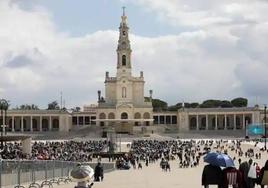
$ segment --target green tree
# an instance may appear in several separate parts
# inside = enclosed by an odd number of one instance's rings
[[[231,101],[231,102],[234,107],[247,107],[248,103],[248,100],[246,98],[238,97],[240,98],[236,98]]]
[[[166,109],[169,111],[177,111],[179,108],[175,105],[171,105],[173,106],[170,106]]]
[[[220,107],[225,108],[229,108],[233,107],[232,103],[230,101],[224,100],[220,102],[222,103],[221,104]]]
[[[155,111],[167,110],[168,105],[167,102],[163,101],[159,99],[152,99],[152,104],[154,112]]]
[[[146,102],[150,102],[150,97],[144,97],[144,101]]]
[[[216,108],[221,106],[221,101],[219,100],[209,99],[211,100],[207,100],[203,102],[200,106],[202,108]]]
[[[19,110],[39,110],[39,107],[37,105],[33,104],[23,104],[18,107],[16,108]]]
[[[46,109],[51,110],[59,110],[60,108],[57,101],[54,101],[48,104],[48,108]]]
[[[195,108],[199,107],[199,103],[195,102],[193,103],[191,103],[190,106],[191,108]]]

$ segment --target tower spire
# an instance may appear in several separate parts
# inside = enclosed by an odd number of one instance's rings
[[[125,11],[126,7],[124,6],[122,7],[123,11],[123,16],[125,16]]]
[[[127,23],[127,18],[125,10],[126,7],[124,5],[122,8],[123,14],[122,12],[121,20],[119,28],[119,37],[117,49],[117,56],[118,54],[117,62],[117,66],[118,72],[126,72],[126,69],[130,70],[127,72],[131,73],[131,48],[129,39],[128,34],[129,36],[129,29]]]

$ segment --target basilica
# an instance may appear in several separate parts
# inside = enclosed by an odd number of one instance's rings
[[[149,126],[151,124],[152,112],[153,114],[151,98],[152,100],[152,90],[150,90],[150,96],[149,100],[145,101],[144,92],[144,84],[145,84],[143,72],[140,72],[140,75],[136,77],[132,75],[132,70],[131,55],[132,51],[129,39],[129,29],[127,23],[127,17],[124,12],[121,17],[121,21],[119,29],[119,37],[117,49],[117,63],[116,67],[117,69],[116,77],[110,77],[108,72],[106,72],[105,83],[105,97],[101,97],[101,93],[102,92],[98,91],[98,106],[96,114],[98,118],[97,125],[103,126],[106,125],[112,125],[117,132],[132,132],[134,123],[136,125],[145,125]]]
[[[117,62],[115,62],[116,70],[116,75],[112,76],[106,71],[104,82],[105,84],[105,91],[102,93],[99,89],[97,105],[85,105],[81,112],[71,112],[60,110],[9,110],[6,117],[0,117],[0,123],[6,122],[5,131],[16,132],[32,132],[55,131],[66,132],[75,130],[78,127],[88,127],[92,126],[103,127],[112,127],[116,132],[133,134],[142,130],[149,131],[160,131],[171,130],[174,132],[185,132],[211,130],[219,131],[223,130],[230,131],[236,130],[244,131],[249,124],[262,124],[264,119],[264,111],[256,107],[230,108],[183,108],[176,111],[162,111],[154,112],[152,105],[152,90],[144,91],[145,79],[145,74],[141,71],[138,76],[132,75],[131,48],[131,44],[129,38],[129,28],[127,22],[127,17],[123,11],[119,28],[119,38],[116,51],[117,55]]]

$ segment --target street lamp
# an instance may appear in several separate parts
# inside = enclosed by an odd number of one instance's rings
[[[2,121],[2,125],[0,125],[1,127],[1,138],[3,138],[3,135],[5,131],[6,133],[5,126],[6,128],[7,118],[7,111],[9,106],[8,101],[4,99],[0,99],[0,106]],[[3,139],[1,139],[1,147],[3,150]]]
[[[267,138],[267,132],[266,128],[267,130],[266,125],[266,113],[267,107],[268,106],[264,105],[264,132],[265,136],[264,134],[265,142],[265,146],[264,147],[266,151],[267,147],[266,149],[266,144],[267,140],[266,142]]]
[[[248,120],[245,120],[245,139],[249,139],[248,132]]]

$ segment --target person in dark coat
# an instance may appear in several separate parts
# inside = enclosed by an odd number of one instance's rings
[[[202,175],[202,184],[205,188],[209,188],[209,185],[218,185],[218,188],[222,188],[223,182],[223,173],[220,167],[218,166],[216,166],[209,164],[204,167]]]
[[[240,173],[241,171],[242,177],[242,187],[245,188],[250,188],[250,181],[248,177],[248,171],[249,173],[250,166],[252,163],[253,162],[252,159],[249,159],[248,163],[247,161],[246,161],[240,164],[239,169]]]
[[[264,185],[262,185],[261,184],[263,179],[264,173],[266,171],[268,171],[268,160],[267,160],[264,166],[260,171],[260,175],[257,181],[258,185],[259,183],[261,186],[261,188],[264,188]]]
[[[95,168],[94,173],[94,177],[95,181],[102,181],[104,177],[103,171],[103,167],[99,161]]]

